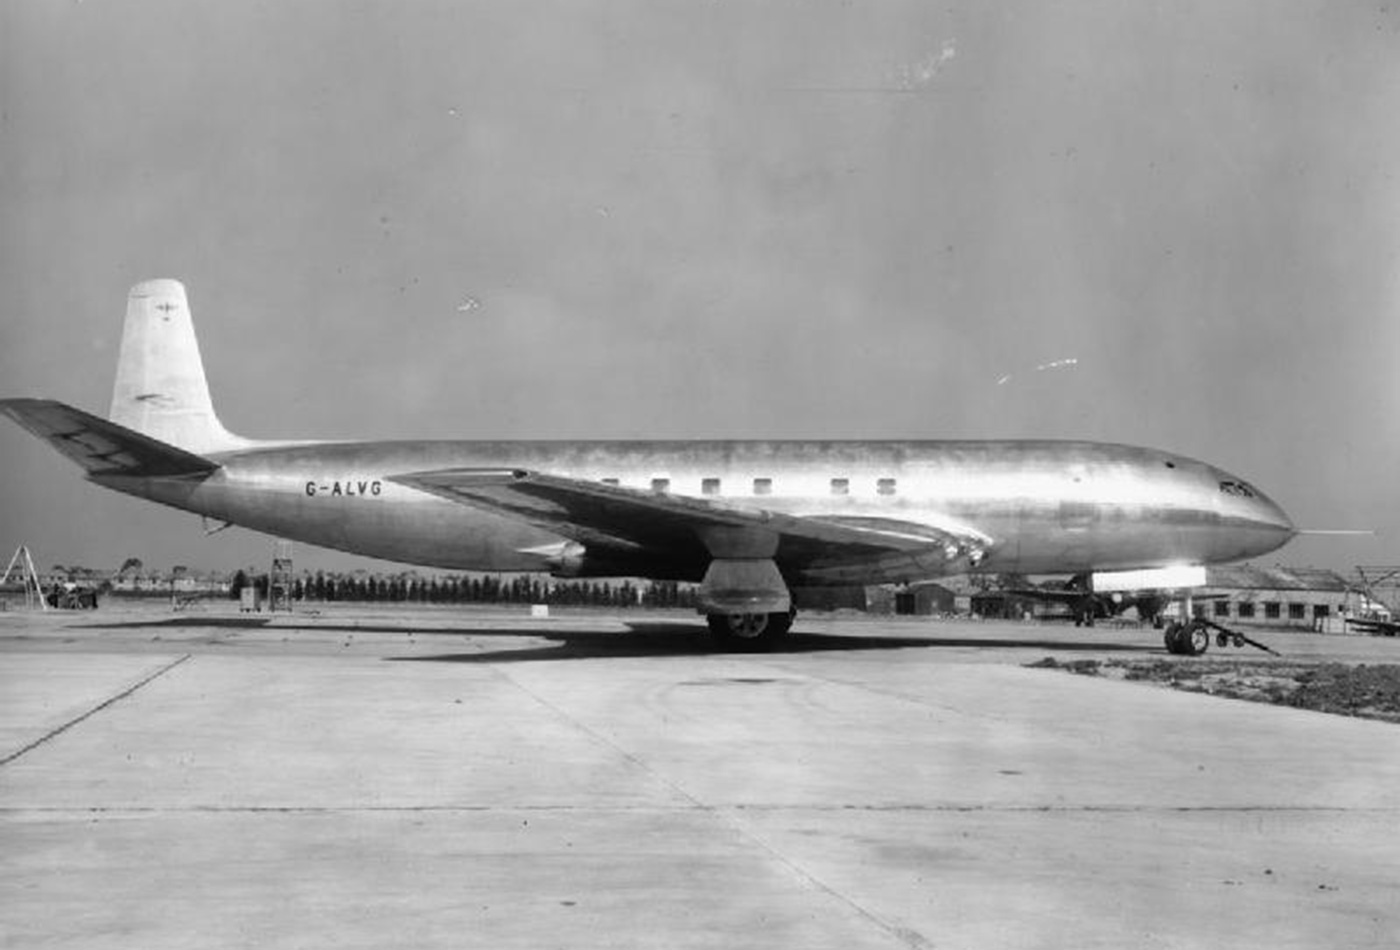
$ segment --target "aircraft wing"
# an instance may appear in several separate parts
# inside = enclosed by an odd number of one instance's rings
[[[1008,588],[988,592],[1058,604],[1077,605],[1093,594],[1088,592],[1066,589]]]
[[[1400,622],[1368,618],[1346,618],[1345,623],[1365,633],[1373,635],[1393,636],[1400,635]]]
[[[0,400],[0,411],[80,465],[91,475],[126,475],[151,477],[206,474],[218,468],[217,463],[57,401],[43,399],[17,398]]]
[[[712,556],[709,539],[725,532],[771,535],[777,539],[777,559],[784,564],[840,575],[842,566],[885,560],[913,576],[952,573],[980,560],[993,539],[973,529],[950,521],[935,525],[889,519],[801,516],[757,508],[740,507],[707,500],[516,469],[448,469],[393,476],[390,480],[452,500],[516,517],[588,546],[663,550],[680,557],[691,556],[702,561]]]

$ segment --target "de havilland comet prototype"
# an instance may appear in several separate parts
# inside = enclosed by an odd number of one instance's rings
[[[625,576],[698,582],[697,602],[721,643],[740,648],[764,648],[786,632],[795,613],[794,590],[813,586],[899,584],[964,573],[1069,574],[1164,570],[1245,559],[1278,549],[1297,532],[1282,509],[1248,482],[1214,466],[1168,452],[1116,444],[1068,441],[261,441],[234,436],[223,427],[213,409],[183,284],[165,279],[139,283],[130,293],[109,419],[46,398],[0,400],[0,410],[78,463],[101,486],[276,536],[383,559],[447,569],[549,573],[571,577]],[[1183,629],[1174,648],[1190,653],[1191,632]]]

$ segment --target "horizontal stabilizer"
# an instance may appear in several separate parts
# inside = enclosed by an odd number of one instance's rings
[[[57,401],[43,399],[17,398],[0,401],[0,411],[80,465],[91,475],[123,475],[149,477],[203,474],[216,470],[219,466],[214,462]]]

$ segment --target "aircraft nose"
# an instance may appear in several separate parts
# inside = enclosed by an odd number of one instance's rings
[[[1266,496],[1260,496],[1262,513],[1260,518],[1291,537],[1297,534],[1297,527],[1281,506]]]
[[[1298,532],[1292,520],[1280,505],[1246,481],[1225,471],[1214,469],[1211,474],[1218,487],[1217,502],[1231,541],[1231,550],[1240,559],[1268,554],[1289,542]]]
[[[1254,490],[1254,497],[1246,499],[1245,509],[1242,513],[1249,526],[1248,531],[1251,537],[1253,550],[1249,556],[1259,556],[1274,551],[1289,542],[1298,532],[1294,523],[1280,505],[1261,492]]]
[[[1253,517],[1265,530],[1276,532],[1281,538],[1280,545],[1298,534],[1294,523],[1281,506],[1266,496],[1260,494],[1255,500]]]

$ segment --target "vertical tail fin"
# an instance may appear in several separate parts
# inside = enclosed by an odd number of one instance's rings
[[[254,443],[227,432],[218,419],[211,401],[184,286],[177,280],[157,279],[139,283],[130,290],[109,419],[118,424],[193,453],[202,454],[246,448]]]

